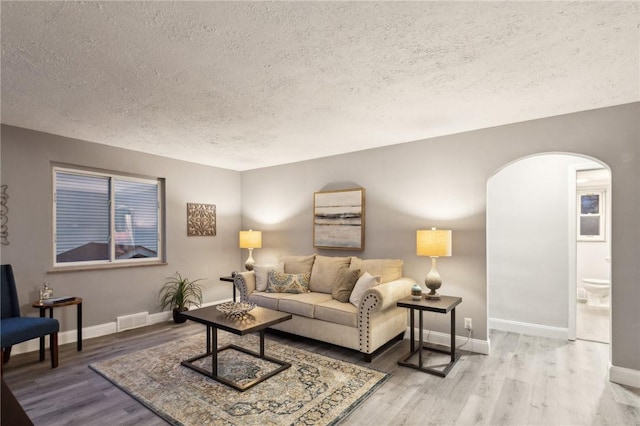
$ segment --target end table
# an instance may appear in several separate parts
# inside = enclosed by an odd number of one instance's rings
[[[77,305],[77,351],[82,351],[82,305],[83,299],[79,297],[71,297],[67,300],[55,303],[48,303],[41,301],[36,301],[32,303],[32,307],[39,308],[40,317],[44,317],[47,309],[49,310],[49,317],[53,319],[53,310],[57,307]],[[44,345],[45,347],[44,337],[40,337],[40,361],[44,360]]]
[[[232,283],[233,293],[233,300],[235,303],[236,299],[236,288],[234,283],[233,285],[234,280],[234,276],[232,275],[228,276],[224,276],[219,278],[220,281],[230,282]]]
[[[441,296],[440,300],[430,300],[423,298],[417,301],[415,301],[408,297],[397,302],[397,306],[410,309],[410,337],[411,341],[409,354],[398,362],[397,364],[442,377],[445,377],[458,360],[460,355],[456,350],[455,341],[456,337],[455,328],[455,309],[462,301],[461,297]],[[423,342],[423,313],[426,311],[446,314],[447,312],[451,312],[450,341],[450,350],[445,350],[440,347]],[[435,352],[450,354],[450,361],[443,370],[436,369],[431,366],[423,366],[423,349]],[[415,340],[415,328],[414,311],[419,311],[419,333],[417,346]],[[418,355],[418,364],[408,361],[417,351]]]

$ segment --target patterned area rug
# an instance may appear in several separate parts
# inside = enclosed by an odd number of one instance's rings
[[[93,364],[90,367],[169,422],[178,425],[336,425],[378,388],[388,378],[388,374],[305,351],[266,340],[266,355],[293,364],[290,368],[243,392],[237,391],[181,365],[181,361],[205,352],[205,338],[203,334]],[[236,381],[248,381],[273,369],[276,365],[229,348],[219,354],[219,374]],[[232,343],[255,352],[259,351],[259,337],[255,335],[237,336],[219,330],[218,343],[219,347]],[[210,370],[210,357],[201,361],[201,367]]]

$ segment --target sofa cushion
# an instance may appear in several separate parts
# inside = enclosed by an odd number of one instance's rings
[[[279,309],[279,301],[283,298],[291,295],[288,293],[278,293],[256,292],[252,292],[248,297],[249,302],[254,303],[259,306],[270,309],[277,310]]]
[[[272,265],[254,265],[253,270],[255,274],[256,287],[256,291],[265,291],[267,287],[268,283],[268,271],[273,270],[277,272],[284,273],[284,262],[279,262],[278,264]]]
[[[337,300],[334,299],[315,305],[315,311],[314,315],[316,319],[344,325],[352,327],[357,327],[357,315],[358,309],[350,303],[343,303]]]
[[[360,270],[354,270],[344,267],[343,267],[338,270],[336,278],[333,285],[332,297],[340,302],[347,303],[349,302],[349,298],[360,275]]]
[[[360,269],[361,272],[368,271],[373,277],[378,275],[381,277],[380,282],[385,283],[402,278],[403,274],[403,265],[404,261],[400,259],[361,259],[357,257],[353,257],[350,264],[350,269]]]
[[[309,287],[310,273],[306,273],[290,274],[277,272],[271,269],[268,273],[268,282],[266,292],[275,293],[305,293],[309,292]]]
[[[312,255],[304,256],[282,256],[281,260],[284,264],[284,273],[292,273],[294,274],[311,272],[314,262],[316,254]]]
[[[360,277],[356,283],[352,292],[349,298],[349,302],[353,304],[356,308],[359,307],[360,302],[362,297],[366,290],[379,284],[380,276],[373,277],[370,273],[365,271]]]
[[[333,287],[338,270],[342,267],[349,267],[351,261],[351,257],[335,257],[316,255],[311,274],[310,287],[310,291],[332,294]]]
[[[278,306],[279,311],[307,317],[310,318],[315,318],[315,312],[316,304],[330,300],[332,295],[316,292],[292,295],[280,299]]]

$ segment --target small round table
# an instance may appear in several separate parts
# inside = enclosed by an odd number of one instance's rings
[[[82,305],[83,299],[79,297],[72,297],[67,300],[57,302],[36,301],[32,303],[32,306],[39,309],[40,317],[45,317],[45,311],[49,309],[49,317],[53,319],[53,308],[59,307],[77,305],[77,351],[82,351]],[[40,360],[44,360],[44,337],[40,337]]]

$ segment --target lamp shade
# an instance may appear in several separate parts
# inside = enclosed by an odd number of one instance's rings
[[[451,256],[452,253],[451,230],[437,230],[434,228],[430,230],[418,230],[416,237],[416,254],[419,256],[444,257]]]
[[[261,248],[262,242],[262,235],[261,231],[256,231],[251,230],[247,231],[239,231],[239,248]]]

